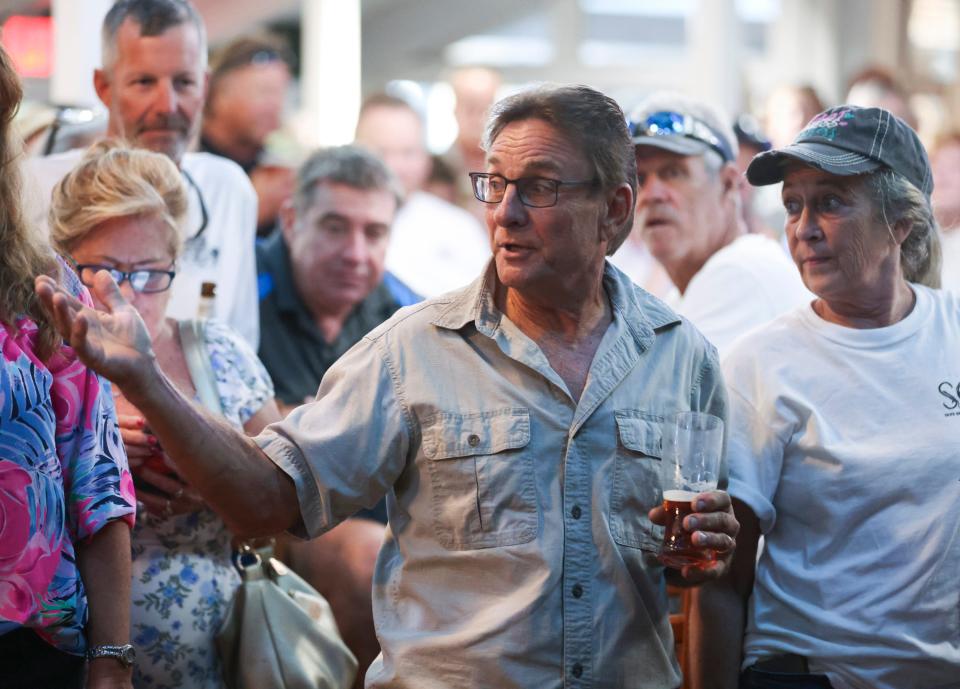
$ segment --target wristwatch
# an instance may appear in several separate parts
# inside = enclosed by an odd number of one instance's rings
[[[88,649],[86,657],[89,661],[98,658],[106,657],[115,659],[127,668],[131,667],[134,663],[136,659],[136,654],[134,646],[130,644],[123,645],[100,645]]]

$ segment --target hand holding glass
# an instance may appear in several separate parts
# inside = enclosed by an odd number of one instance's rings
[[[684,518],[695,511],[692,503],[698,493],[715,490],[717,486],[723,435],[723,420],[708,413],[690,411],[678,413],[664,425],[664,452],[662,462],[663,507],[666,512],[665,534],[659,558],[664,565],[678,569],[688,565],[703,566],[715,559],[715,551],[692,544],[692,534],[683,527]]]

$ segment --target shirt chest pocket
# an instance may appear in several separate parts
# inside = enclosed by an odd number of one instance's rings
[[[536,535],[539,524],[533,457],[528,447],[530,440],[529,412],[522,408],[505,408],[496,410],[465,414],[441,412],[424,419],[422,448],[430,478],[435,533],[441,544],[452,551],[513,545],[531,541]]]
[[[660,416],[632,410],[622,410],[615,413],[618,436],[616,459],[611,496],[610,527],[614,540],[620,545],[652,552],[657,551],[663,538],[663,527],[653,524],[647,516],[648,511],[662,502],[661,481],[660,477],[662,429]]]

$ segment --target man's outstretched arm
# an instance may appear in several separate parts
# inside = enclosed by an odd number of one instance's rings
[[[41,303],[51,315],[58,330],[86,365],[119,386],[128,400],[142,412],[156,436],[181,473],[236,534],[244,536],[270,535],[296,526],[301,521],[296,490],[291,478],[272,462],[253,441],[224,421],[209,414],[184,397],[158,368],[145,325],[134,308],[124,300],[118,288],[105,270],[95,277],[94,293],[108,309],[102,313],[85,306],[46,276],[36,278],[36,291]]]

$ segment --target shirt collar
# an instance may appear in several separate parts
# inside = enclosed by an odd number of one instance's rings
[[[480,276],[462,290],[452,293],[451,301],[431,323],[439,328],[458,330],[473,322],[479,331],[488,333],[497,327],[503,314],[495,307],[494,296],[497,284],[494,259],[490,259]]]
[[[652,342],[657,330],[680,323],[680,317],[662,302],[641,289],[637,288],[627,276],[609,262],[605,261],[603,283],[615,315],[621,319],[639,346],[645,350]],[[499,325],[502,314],[496,306],[494,299],[497,283],[495,264],[491,258],[482,274],[466,288],[454,294],[451,301],[432,322],[437,327],[454,330],[458,330],[470,323],[474,324],[478,331],[490,336]]]
[[[271,277],[275,302],[279,310],[290,312],[306,311],[294,284],[289,252],[282,233],[278,231],[272,236],[263,241],[260,249],[266,271]]]

